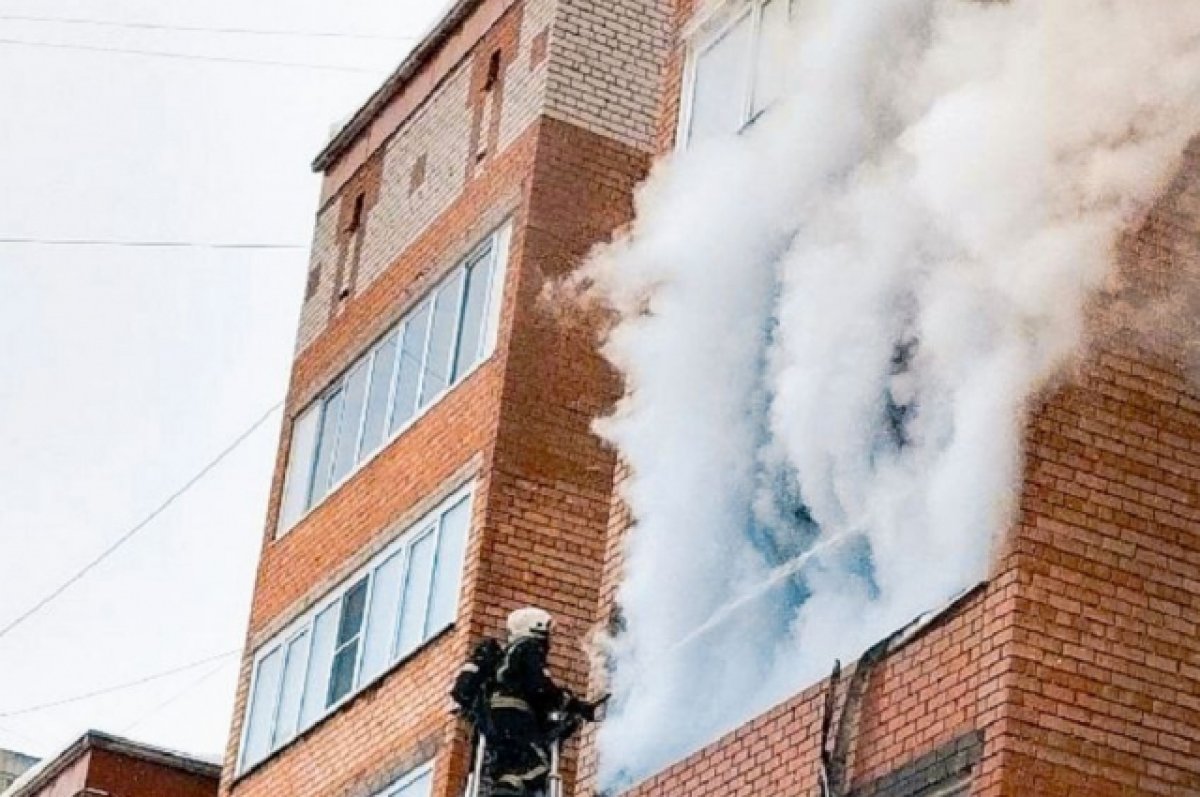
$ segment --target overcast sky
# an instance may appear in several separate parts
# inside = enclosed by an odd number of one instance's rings
[[[304,244],[309,242],[319,183],[307,167],[335,122],[351,113],[413,44],[411,40],[268,37],[18,21],[17,15],[185,26],[405,36],[423,33],[449,3],[443,0],[0,0],[0,238],[159,240]],[[0,547],[0,628],[6,625],[129,530],[284,395],[307,260],[306,250],[228,251],[0,245]],[[238,661],[234,655],[133,689],[31,713],[12,712],[117,685],[234,650],[243,640],[279,426],[278,413],[225,462],[110,559],[25,624],[0,638],[0,746],[46,756],[91,727],[204,754],[224,750]],[[365,68],[365,73],[175,59],[12,44],[14,40]]]

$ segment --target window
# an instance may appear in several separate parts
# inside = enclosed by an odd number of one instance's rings
[[[291,446],[277,530],[284,534],[360,465],[413,422],[416,417],[457,384],[490,354],[495,342],[509,232],[507,226],[492,235],[454,270],[338,379],[293,422]]]
[[[376,797],[430,797],[432,790],[432,766],[428,764],[408,774],[379,793]]]
[[[443,502],[329,596],[256,652],[238,770],[243,773],[312,725],[453,622],[457,611],[472,505],[469,487]]]
[[[972,772],[980,761],[983,749],[983,732],[976,730],[967,733],[908,763],[849,792],[849,797],[968,797],[972,787]]]
[[[959,777],[954,779],[932,787],[919,793],[916,797],[967,797],[970,791],[971,783],[969,777]]]
[[[693,47],[689,64],[680,137],[685,146],[707,139],[738,132],[782,95],[784,70],[793,0],[752,0],[740,4],[709,22]]]

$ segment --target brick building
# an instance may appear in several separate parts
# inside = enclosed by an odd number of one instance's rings
[[[316,159],[324,183],[279,455],[222,788],[222,795],[447,795],[461,791],[469,752],[463,730],[448,716],[447,692],[454,673],[480,634],[499,634],[508,611],[535,602],[556,613],[565,634],[580,637],[592,626],[598,601],[615,457],[590,432],[590,423],[617,394],[617,380],[593,349],[590,321],[560,317],[541,295],[548,281],[571,272],[593,245],[632,218],[632,189],[646,174],[653,156],[669,16],[657,0],[460,0]],[[554,663],[581,692],[586,686],[586,664],[577,652]]]
[[[790,11],[788,0],[693,4],[690,0],[461,0],[317,158],[324,184],[287,408],[221,794],[225,796],[298,795],[449,797],[462,793],[468,754],[465,732],[450,718],[445,694],[457,664],[481,634],[497,634],[509,609],[535,602],[558,614],[566,636],[579,637],[612,614],[627,514],[612,497],[617,464],[588,428],[619,392],[618,382],[594,352],[591,322],[557,314],[542,291],[632,217],[632,191],[655,157],[702,136],[741,128],[771,100],[771,48],[762,45]],[[629,791],[637,797],[816,794],[823,715],[834,719],[825,740],[839,794],[909,796],[1200,794],[1200,397],[1186,379],[1182,352],[1114,334],[1103,338],[1073,378],[1042,398],[1028,426],[1026,479],[1019,516],[987,581],[878,645],[834,687],[822,682]],[[1171,273],[1200,266],[1200,146],[1195,146],[1174,184],[1124,247],[1124,267],[1146,294],[1164,290]],[[586,736],[567,793],[593,793],[594,752]],[[589,688],[586,661],[564,649],[554,666],[578,692]],[[734,65],[746,80],[708,82]]]
[[[4,793],[5,797],[168,797],[216,797],[222,767],[217,763],[95,731],[89,731],[58,755],[48,759],[29,771]]]

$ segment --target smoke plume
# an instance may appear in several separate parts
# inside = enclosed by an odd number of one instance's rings
[[[609,642],[615,706],[601,733],[602,782],[612,787],[643,777],[827,673],[834,658],[849,656],[985,576],[994,543],[1010,521],[1021,460],[1020,432],[1027,401],[1069,362],[1084,341],[1084,307],[1111,271],[1119,233],[1150,205],[1200,124],[1200,4],[1192,0],[800,0],[788,37],[787,96],[740,134],[689,148],[660,165],[638,196],[638,218],[628,237],[595,256],[585,276],[618,317],[604,350],[626,379],[627,395],[600,430],[619,450],[633,473],[623,490],[636,522],[628,539],[620,602],[626,629]]]

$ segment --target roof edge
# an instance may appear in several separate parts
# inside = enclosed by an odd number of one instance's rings
[[[340,129],[318,154],[312,164],[313,172],[325,172],[340,156],[344,154],[390,101],[396,96],[460,26],[463,22],[484,0],[457,0],[421,41],[414,47],[397,68]]]
[[[188,754],[159,747],[94,730],[90,730],[59,753],[46,759],[12,784],[7,791],[3,792],[4,797],[29,797],[64,771],[68,766],[91,750],[96,749],[119,754],[194,774],[219,780],[222,770],[221,764],[203,760]]]

